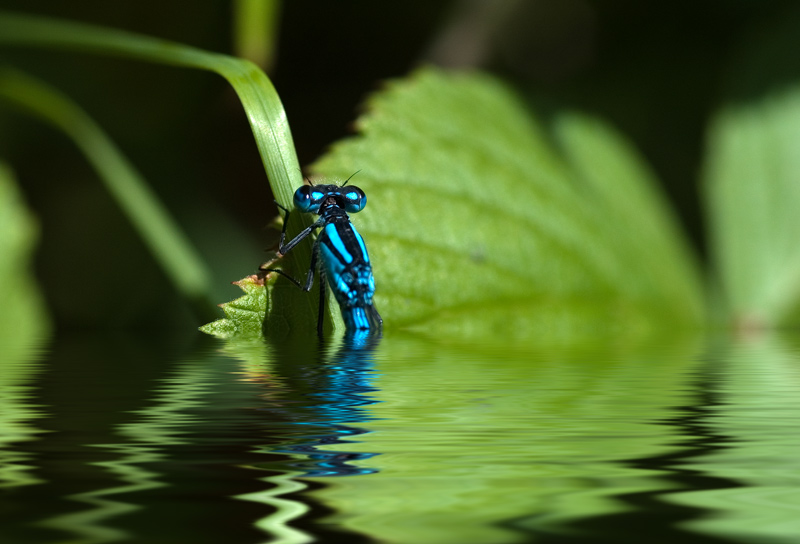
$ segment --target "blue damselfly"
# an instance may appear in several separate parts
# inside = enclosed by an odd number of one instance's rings
[[[358,187],[346,185],[349,178],[341,186],[333,184],[317,185],[303,185],[294,192],[294,207],[301,212],[318,214],[320,218],[288,242],[285,242],[290,210],[275,202],[284,213],[284,221],[278,249],[280,255],[285,255],[317,229],[321,229],[313,245],[311,261],[304,285],[279,269],[267,268],[261,270],[279,273],[307,292],[311,290],[318,261],[321,275],[318,323],[318,335],[322,335],[324,307],[326,284],[330,286],[338,303],[348,332],[357,331],[381,332],[382,320],[373,302],[375,283],[369,256],[363,239],[350,220],[348,213],[357,213],[365,207],[367,200],[365,193]]]

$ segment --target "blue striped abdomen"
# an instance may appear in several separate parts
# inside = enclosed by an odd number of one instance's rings
[[[341,310],[347,329],[370,330],[380,327],[382,320],[373,303],[375,284],[372,269],[363,239],[350,221],[332,221],[323,228],[318,237],[318,248],[321,266],[325,279],[332,290]]]

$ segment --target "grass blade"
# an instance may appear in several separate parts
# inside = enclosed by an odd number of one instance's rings
[[[293,192],[303,181],[286,115],[277,93],[266,75],[252,62],[159,39],[85,24],[5,12],[0,12],[0,45],[34,47],[116,56],[124,58],[211,71],[223,76],[234,88],[243,106],[252,130],[275,198],[284,206],[291,207]],[[286,330],[305,329],[316,320],[316,298],[281,284],[271,291],[272,301],[282,314],[269,326]],[[310,246],[302,244],[280,263],[291,271],[295,262],[307,263],[310,258]],[[289,227],[291,232],[297,232],[310,224],[310,218],[292,213]]]
[[[108,190],[139,233],[176,288],[190,300],[210,308],[210,274],[205,264],[181,230],[141,176],[98,125],[81,109],[66,96],[41,81],[9,68],[0,69],[0,97],[20,106],[66,133],[82,151],[97,171]]]

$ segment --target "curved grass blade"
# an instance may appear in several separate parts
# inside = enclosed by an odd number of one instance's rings
[[[91,25],[4,12],[0,12],[0,45],[35,47],[117,56],[130,59],[212,71],[224,77],[232,86],[241,100],[253,132],[275,198],[284,206],[291,206],[293,192],[303,181],[285,112],[276,91],[265,74],[252,62],[159,39]],[[280,281],[270,294],[275,306],[283,313],[269,325],[275,328],[290,329],[307,329],[316,319],[316,297],[301,292]],[[303,243],[281,262],[291,271],[293,262],[309,263],[311,247]],[[290,219],[290,232],[297,232],[310,224],[310,218],[293,213]]]

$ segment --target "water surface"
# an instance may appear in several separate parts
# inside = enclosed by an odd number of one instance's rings
[[[71,335],[0,361],[0,543],[205,542],[209,543],[393,542],[415,544],[498,544],[524,542],[797,542],[800,534],[800,353],[797,338],[768,336],[737,341],[686,338],[635,345],[619,339],[546,349],[524,346],[441,344],[409,336],[320,346],[314,339],[274,346],[225,343],[202,337],[187,346],[130,335],[116,338]]]

